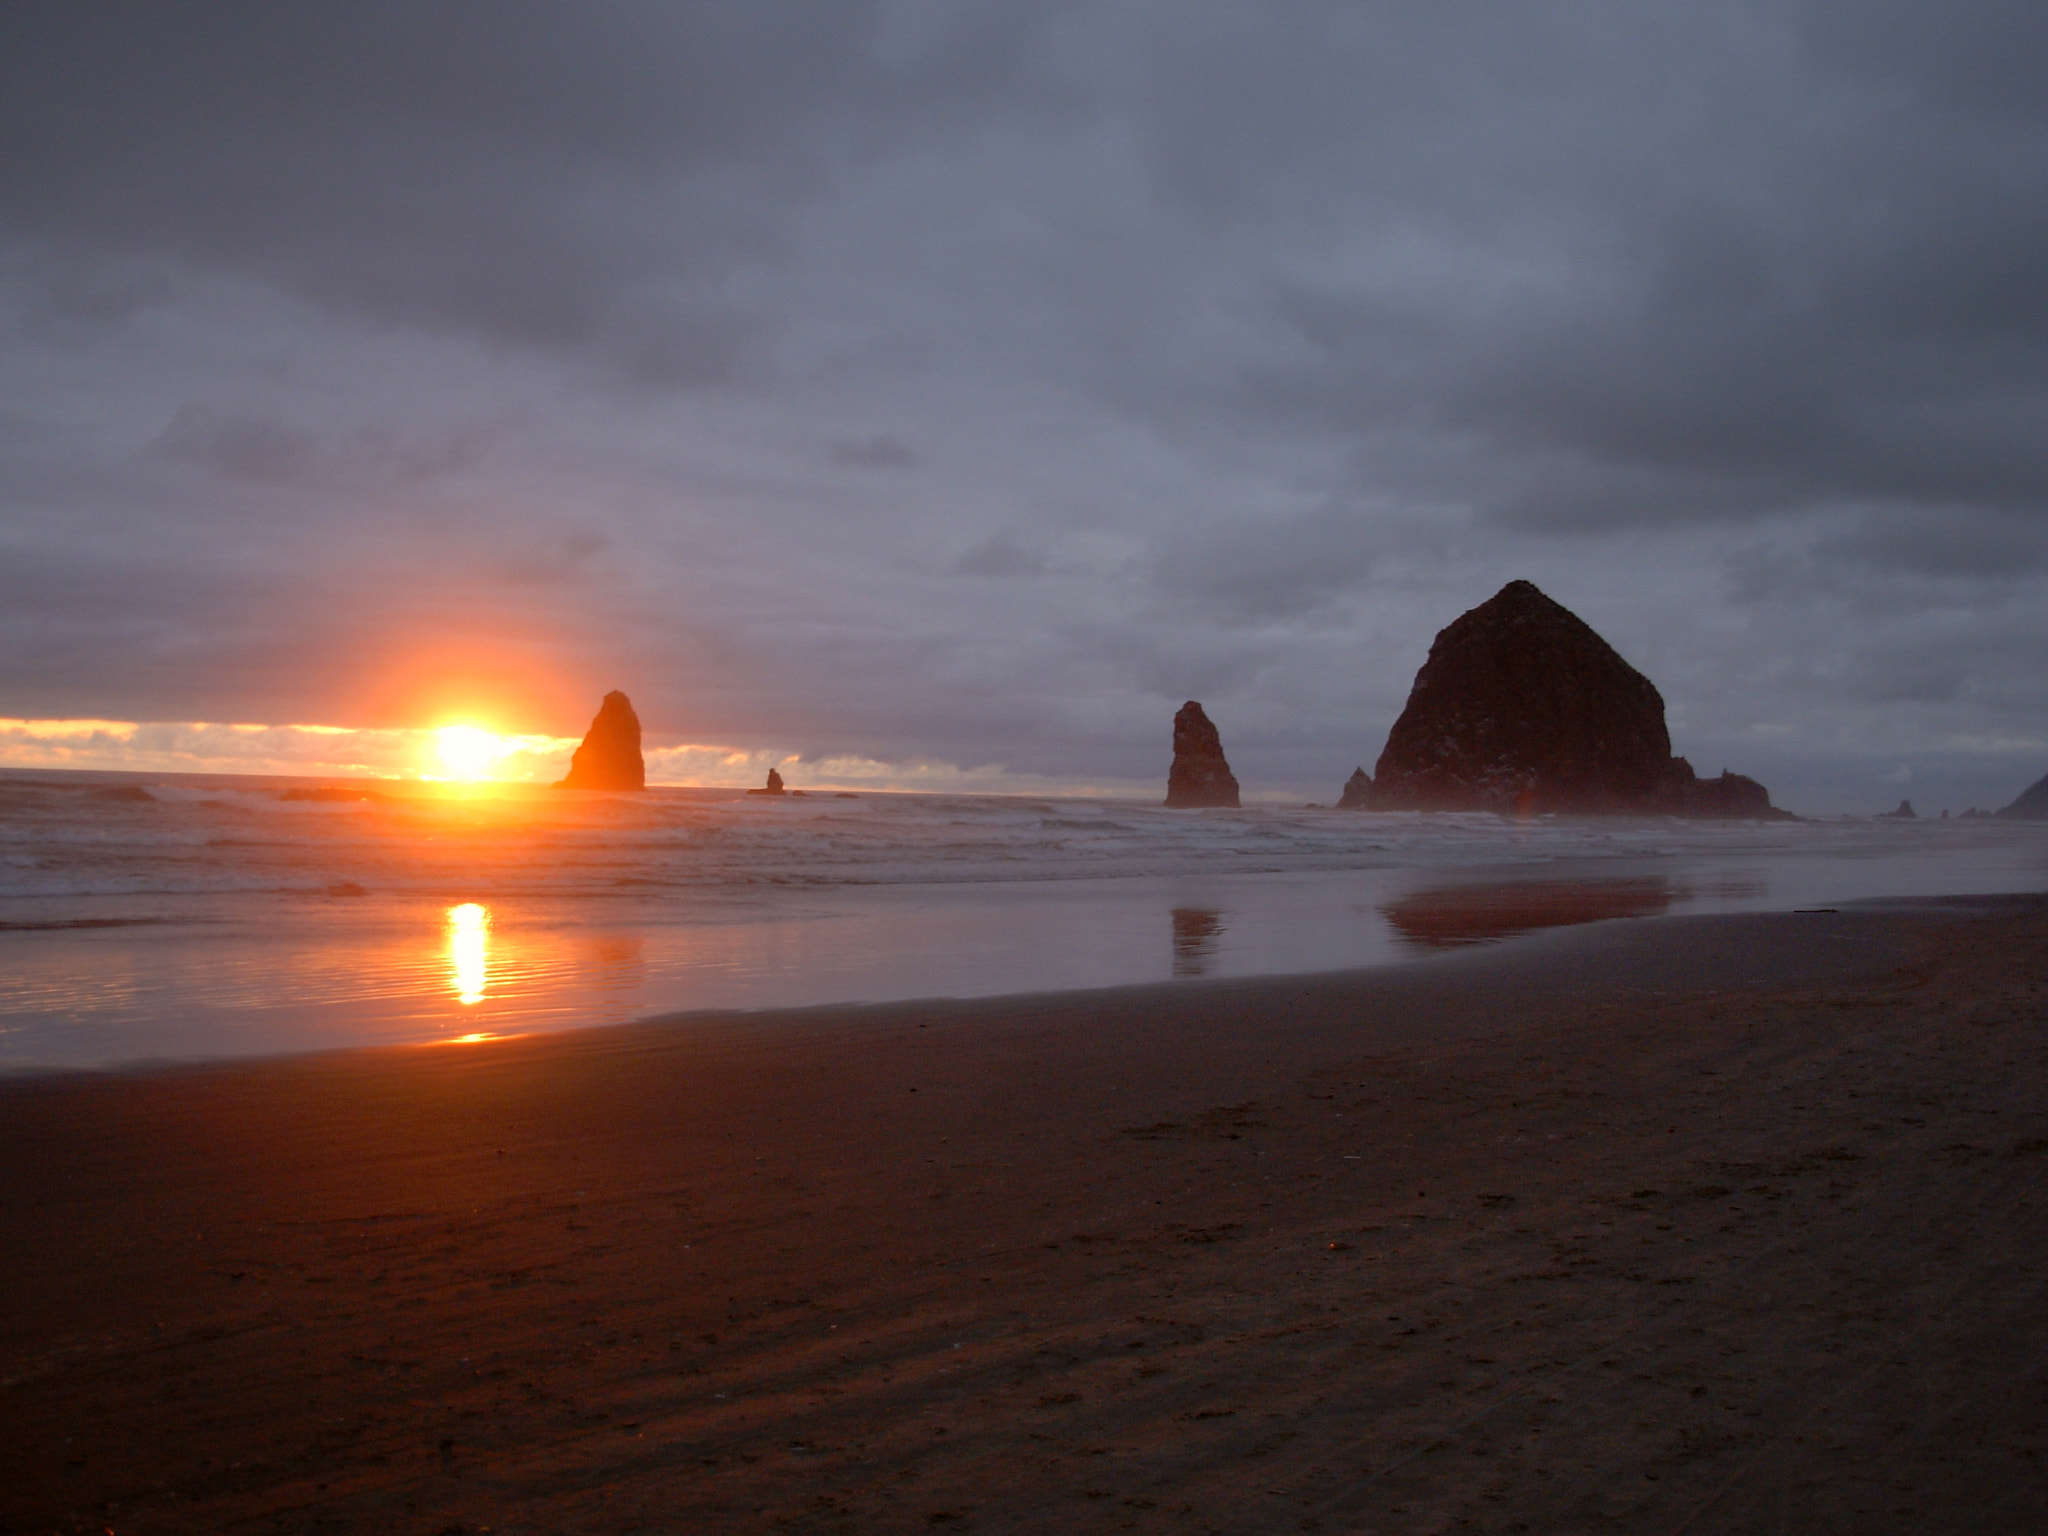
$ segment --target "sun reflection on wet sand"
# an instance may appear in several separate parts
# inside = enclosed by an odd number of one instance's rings
[[[487,961],[491,916],[488,907],[472,902],[452,906],[447,912],[448,951],[451,968],[451,986],[461,1004],[474,1005],[484,998],[488,979]]]

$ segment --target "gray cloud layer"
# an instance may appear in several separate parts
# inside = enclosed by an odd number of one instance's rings
[[[405,723],[468,698],[572,731],[605,686],[626,685],[664,736],[1105,778],[1157,775],[1173,706],[1203,696],[1248,782],[1325,795],[1380,744],[1433,631],[1509,578],[1526,574],[1590,620],[1664,687],[1680,751],[1757,772],[1795,806],[2004,799],[2048,765],[2048,284],[2048,16],[2029,4],[1094,5],[1090,4],[11,6],[0,29],[0,714]]]

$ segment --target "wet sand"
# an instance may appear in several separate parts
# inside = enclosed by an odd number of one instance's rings
[[[77,1532],[1165,1531],[2039,1531],[2048,1527],[2048,900],[2029,898],[1818,914],[1615,923],[1365,974],[680,1021],[523,1040],[0,1084],[0,1529]]]

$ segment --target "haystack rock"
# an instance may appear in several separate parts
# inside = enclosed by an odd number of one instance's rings
[[[1358,766],[1344,785],[1337,805],[1338,809],[1370,809],[1374,781]]]
[[[1880,813],[1877,819],[1918,820],[1917,815],[1909,799],[1902,799],[1897,808],[1890,812]]]
[[[1239,807],[1239,786],[1225,759],[1216,727],[1210,722],[1198,701],[1187,701],[1174,719],[1174,751],[1165,803],[1167,807]]]
[[[1783,817],[1757,782],[1725,771],[1718,779],[1700,781],[1686,760],[1672,756],[1660,692],[1584,622],[1526,581],[1516,581],[1439,632],[1375,769],[1369,805],[1373,810],[1481,810],[1507,813],[1658,814],[1720,818]]]
[[[767,774],[765,787],[747,791],[749,795],[764,796],[781,796],[787,793],[782,777],[776,769],[771,767]]]
[[[626,694],[617,690],[607,693],[580,746],[575,750],[568,774],[557,787],[613,791],[645,789],[645,772],[641,746],[641,725]]]
[[[2044,776],[2020,795],[2014,802],[1995,813],[1998,817],[2017,819],[2048,819],[2048,776]]]

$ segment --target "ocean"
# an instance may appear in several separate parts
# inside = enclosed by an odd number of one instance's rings
[[[1404,963],[1565,923],[1836,904],[1862,898],[2048,890],[2048,825],[1977,820],[1691,823],[1678,820],[1345,813],[1315,807],[1186,812],[1123,800],[823,792],[772,799],[733,791],[660,789],[637,795],[575,794],[534,787],[0,771],[0,1071],[112,1066],[394,1043],[463,1041],[688,1011],[1050,991],[1203,977],[1296,973]]]

